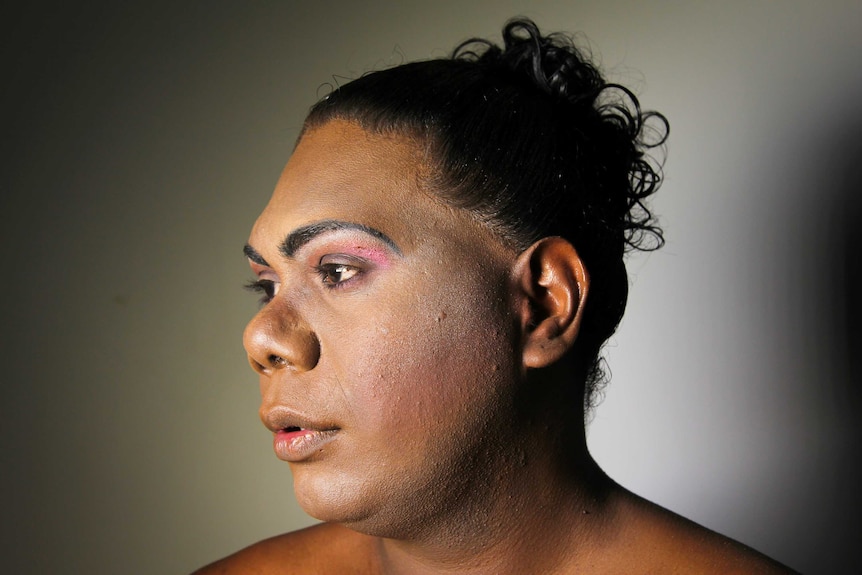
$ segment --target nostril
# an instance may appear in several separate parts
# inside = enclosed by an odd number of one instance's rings
[[[301,372],[313,369],[320,358],[320,344],[315,334],[298,316],[295,310],[281,301],[275,300],[269,304],[249,323],[244,332],[243,343],[247,353],[250,365],[258,374],[269,377],[286,370]]]
[[[253,370],[260,374],[265,374],[269,372],[268,368],[263,365],[250,356],[248,356],[249,362]]]

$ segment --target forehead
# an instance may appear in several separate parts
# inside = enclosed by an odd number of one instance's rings
[[[427,165],[424,146],[405,135],[370,133],[352,122],[333,120],[304,135],[286,166],[269,203],[254,225],[248,244],[265,258],[275,258],[278,247],[289,234],[301,228],[329,220],[346,222],[379,231],[390,239],[404,255],[421,253],[438,261],[466,261],[479,260],[507,267],[517,253],[485,224],[479,222],[469,211],[446,204],[425,187]]]
[[[444,207],[421,188],[420,175],[423,168],[423,152],[415,142],[404,136],[370,133],[355,124],[340,120],[333,120],[305,134],[285,167],[270,202],[256,223],[252,235],[252,243],[258,237],[273,233],[284,234],[298,227],[322,220],[335,219],[354,222],[392,233],[410,242],[416,227],[439,225],[438,220],[446,214],[455,215],[453,210]]]

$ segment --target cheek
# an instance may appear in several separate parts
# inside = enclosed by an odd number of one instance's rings
[[[490,412],[498,410],[511,386],[511,379],[506,376],[513,373],[511,329],[506,327],[510,321],[499,298],[479,298],[453,288],[406,299],[404,303],[375,318],[372,329],[365,330],[366,337],[354,340],[357,361],[347,370],[351,378],[351,385],[343,386],[347,399],[360,419],[363,433],[383,434],[384,440],[403,446],[408,442],[414,447],[437,440],[432,437],[437,434],[463,435],[483,425]]]

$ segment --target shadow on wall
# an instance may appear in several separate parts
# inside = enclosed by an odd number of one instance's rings
[[[837,254],[834,270],[833,282],[838,291],[832,319],[839,342],[843,339],[843,365],[845,373],[837,399],[847,411],[846,416],[852,421],[858,420],[862,407],[862,337],[862,259],[860,252],[862,221],[862,180],[859,176],[860,161],[862,161],[862,120],[838,141],[838,145],[834,152],[837,202],[834,215],[835,227],[834,251],[830,250],[830,254]]]
[[[859,454],[862,443],[862,300],[862,260],[860,248],[862,241],[862,179],[858,176],[862,157],[862,119],[858,119],[840,141],[834,156],[838,163],[835,174],[837,179],[836,252],[841,255],[837,258],[835,285],[840,291],[839,305],[834,308],[834,323],[838,328],[837,333],[839,343],[843,338],[843,375],[836,400],[844,407],[843,421],[846,426],[845,448],[847,471],[844,481],[849,500],[839,505],[838,526],[846,528],[844,549],[856,548],[862,539],[862,458]],[[854,571],[862,574],[862,559],[856,553]]]
[[[812,258],[797,264],[809,268],[811,307],[809,311],[822,328],[823,341],[815,342],[826,368],[809,382],[813,397],[820,397],[829,408],[825,413],[836,420],[822,423],[836,431],[831,468],[818,469],[822,494],[811,494],[812,499],[829,501],[826,508],[817,510],[811,528],[822,528],[821,533],[814,533],[808,550],[810,573],[862,573],[862,556],[848,551],[857,548],[862,538],[862,460],[859,455],[862,444],[862,282],[862,259],[860,253],[862,222],[862,179],[858,178],[862,156],[862,117],[832,128],[819,142],[823,161],[814,168],[822,175],[817,179],[825,185],[810,190],[805,196],[806,210],[801,210],[804,220],[796,229],[802,231],[799,240],[813,245],[802,246],[801,258]],[[818,229],[822,235],[811,242]]]

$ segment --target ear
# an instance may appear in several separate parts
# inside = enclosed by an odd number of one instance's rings
[[[538,241],[519,255],[513,267],[514,279],[520,302],[518,312],[520,316],[523,342],[522,361],[525,368],[543,368],[562,358],[575,342],[580,326],[589,285],[587,270],[575,249],[568,241],[560,237],[547,237]]]

